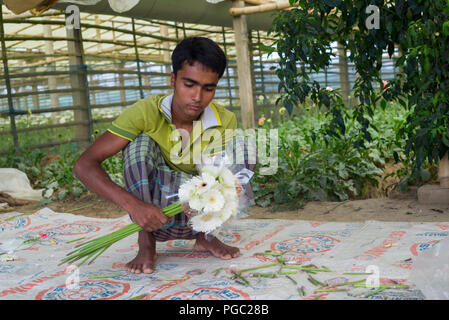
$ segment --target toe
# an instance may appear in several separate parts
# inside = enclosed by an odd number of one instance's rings
[[[144,264],[143,271],[146,274],[150,274],[154,272],[154,268],[153,264]]]
[[[142,267],[140,264],[138,265],[137,265],[134,267],[132,272],[137,274],[141,273]]]

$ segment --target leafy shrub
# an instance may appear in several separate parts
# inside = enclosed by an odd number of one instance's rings
[[[397,138],[397,134],[406,118],[406,110],[390,104],[389,107],[379,111],[371,118],[375,129],[371,129],[372,141],[360,149],[355,146],[361,132],[359,124],[351,119],[351,111],[347,111],[346,128],[345,133],[339,137],[330,137],[324,132],[328,122],[326,114],[313,109],[306,109],[301,116],[296,116],[279,124],[278,130],[279,140],[279,167],[275,175],[261,175],[258,168],[253,182],[256,204],[266,207],[272,206],[272,210],[301,208],[308,201],[312,200],[327,201],[341,201],[362,195],[368,182],[377,185],[377,179],[382,172],[381,168],[396,157],[398,161],[407,161],[403,153],[405,141]]]

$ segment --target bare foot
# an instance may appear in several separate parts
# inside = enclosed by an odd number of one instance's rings
[[[238,257],[240,254],[239,248],[229,246],[223,243],[215,237],[211,239],[206,239],[204,233],[199,233],[196,239],[196,243],[195,244],[194,249],[198,251],[207,251],[211,252],[214,256],[222,259],[227,260]]]
[[[138,238],[139,251],[136,257],[131,261],[127,263],[125,267],[129,272],[139,274],[141,273],[150,274],[154,272],[156,259],[157,259],[156,248],[156,242],[153,234],[145,231],[139,231]]]

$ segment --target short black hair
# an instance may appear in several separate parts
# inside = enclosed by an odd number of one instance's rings
[[[227,60],[225,54],[218,44],[206,37],[189,37],[182,40],[175,48],[172,54],[172,66],[175,76],[177,75],[177,71],[183,67],[184,62],[186,62],[190,65],[194,65],[194,62],[198,62],[209,68],[214,72],[218,73],[220,79],[226,70]]]

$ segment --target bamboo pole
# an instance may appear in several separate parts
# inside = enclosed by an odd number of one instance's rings
[[[54,48],[53,41],[45,41],[45,46],[46,62],[48,62],[47,66],[54,69],[56,67],[52,60],[49,56],[50,55],[54,54]],[[57,81],[55,77],[53,76],[49,76],[48,79],[48,86],[49,90],[53,90],[57,89]],[[43,28],[43,32],[45,37],[51,38],[52,36],[52,26],[50,25],[44,25]],[[53,107],[59,107],[58,95],[54,93],[53,93],[51,94],[50,95],[50,100]]]
[[[133,40],[135,53],[136,63],[137,61],[138,78],[140,97],[142,100],[144,97],[144,95],[142,87],[143,86],[141,74],[141,69],[140,64],[141,62],[139,58],[139,54],[137,45],[136,32],[135,25],[135,21],[133,17],[132,20],[132,24],[133,36]]]
[[[227,63],[226,72],[226,76],[225,76],[227,83],[227,88],[229,96],[228,98],[230,105],[231,109],[233,107],[232,98],[232,92],[230,80],[229,69],[230,69],[228,64]],[[223,44],[223,48],[225,55],[229,61],[227,48],[226,41],[225,29],[223,26],[222,28]]]
[[[298,7],[299,5],[300,4],[296,3],[292,6],[293,5],[290,5],[289,1],[285,1],[281,2],[269,3],[264,3],[259,5],[246,7],[234,7],[230,8],[229,13],[234,17],[242,15],[247,15],[256,13],[260,13],[278,10],[281,10],[293,7]]]
[[[345,105],[349,107],[349,100],[350,92],[349,83],[349,79],[348,64],[347,59],[346,50],[343,45],[339,42],[337,44],[337,48],[339,59],[340,79],[340,83],[342,99]]]
[[[240,100],[242,124],[243,129],[254,128],[255,123],[254,118],[254,104],[252,83],[251,76],[251,65],[249,49],[247,24],[245,16],[235,16],[233,20],[237,57],[237,66],[239,85]],[[242,0],[232,2],[235,8],[241,8],[245,5],[243,1]]]
[[[274,3],[274,1],[260,0],[244,0],[245,3],[252,5],[260,5],[270,3]]]
[[[18,138],[16,130],[16,125],[15,121],[14,108],[12,97],[11,84],[9,77],[8,57],[7,56],[5,40],[5,36],[3,20],[3,14],[2,5],[0,5],[0,38],[2,50],[2,56],[3,66],[5,77],[5,81],[7,93],[8,106],[9,110],[10,122],[12,130],[13,141],[16,148],[18,148]]]
[[[79,125],[75,127],[75,138],[79,140],[79,147],[87,147],[92,141],[92,137],[93,129],[92,125],[88,86],[88,82],[84,57],[82,36],[81,29],[75,29],[77,28],[70,29],[66,29],[68,38],[72,38],[76,41],[68,41],[67,45],[69,53],[75,53],[79,56],[70,56],[69,61],[71,70],[82,71],[79,73],[71,73],[70,76],[71,88],[79,89],[73,93],[73,100],[74,104],[82,106],[82,109],[75,110],[74,115],[74,120],[88,124]]]

